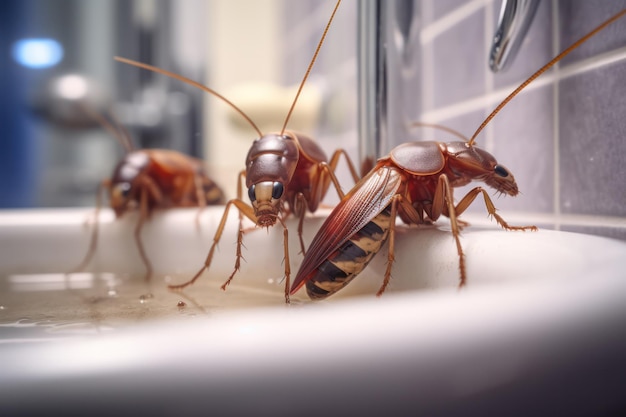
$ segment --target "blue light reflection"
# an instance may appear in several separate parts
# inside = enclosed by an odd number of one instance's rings
[[[29,68],[45,68],[53,66],[57,64],[62,60],[64,52],[61,44],[54,39],[40,38],[32,38],[30,39],[22,39],[15,42],[12,50],[14,59],[20,64]]]

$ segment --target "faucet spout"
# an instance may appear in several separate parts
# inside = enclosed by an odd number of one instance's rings
[[[533,19],[540,0],[504,0],[501,7],[497,30],[495,33],[489,57],[489,66],[494,73],[504,69],[509,66],[514,59],[524,38]]]

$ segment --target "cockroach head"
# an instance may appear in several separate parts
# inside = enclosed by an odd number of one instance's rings
[[[516,196],[519,192],[518,187],[515,180],[513,176],[507,168],[500,164],[496,164],[493,168],[491,173],[484,178],[484,182],[489,186],[503,193],[507,194],[511,196]]]
[[[125,212],[136,208],[138,195],[138,180],[150,162],[150,158],[145,152],[139,151],[134,151],[127,154],[116,167],[110,182],[110,205],[118,218]]]
[[[256,184],[252,184],[247,191],[253,208],[257,217],[257,225],[264,227],[273,226],[276,222],[276,218],[282,207],[282,199],[284,192],[284,187],[281,182],[269,181],[264,181]]]
[[[518,195],[519,191],[515,179],[511,172],[505,167],[497,162],[494,156],[482,149],[464,142],[455,142],[446,145],[449,157],[449,163],[453,171],[459,175],[467,177],[470,180],[482,181],[487,185],[502,193],[512,196]]]
[[[118,218],[122,216],[125,212],[136,208],[136,203],[133,198],[132,193],[133,191],[131,183],[123,181],[121,182],[112,183],[110,190],[110,205]]]
[[[477,162],[480,162],[485,173],[477,178],[476,179],[484,181],[484,183],[502,193],[512,196],[516,196],[519,192],[514,176],[506,167],[498,163],[496,159],[489,153],[479,148],[471,147],[478,156]]]

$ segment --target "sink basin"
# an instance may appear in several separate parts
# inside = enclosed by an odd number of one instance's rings
[[[134,215],[118,220],[106,209],[100,219],[101,235],[93,262],[81,273],[65,275],[82,260],[91,232],[85,221],[91,213],[89,209],[13,211],[0,212],[0,415],[49,414],[51,410],[112,414],[140,408],[144,414],[167,415],[194,412],[224,415],[234,414],[313,415],[354,411],[361,415],[402,414],[507,414],[607,414],[626,410],[623,388],[626,384],[626,301],[626,242],[593,236],[541,229],[537,232],[505,232],[494,225],[472,219],[461,235],[467,263],[467,286],[458,290],[458,256],[447,224],[398,228],[396,258],[391,285],[383,297],[375,297],[386,263],[386,247],[348,288],[322,302],[310,302],[302,290],[287,307],[283,298],[282,228],[246,232],[243,268],[225,292],[218,288],[233,270],[237,221],[234,212],[228,222],[213,265],[195,284],[178,293],[166,290],[166,283],[185,282],[201,267],[224,208],[210,207],[202,213],[199,227],[195,222],[196,210],[159,211],[146,225],[142,234],[156,274],[149,283],[142,279],[144,270],[133,241]],[[288,221],[292,274],[301,262],[294,221]],[[305,222],[305,241],[309,243],[327,212],[323,211]]]

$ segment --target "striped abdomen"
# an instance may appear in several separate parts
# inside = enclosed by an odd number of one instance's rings
[[[361,229],[353,235],[325,260],[306,283],[307,293],[311,299],[323,299],[335,293],[345,286],[365,268],[387,239],[390,223],[390,206],[387,206],[383,211],[372,219]]]
[[[225,203],[225,199],[224,194],[221,188],[212,180],[206,176],[202,177],[203,182],[202,187],[206,201],[206,205],[216,205]]]

